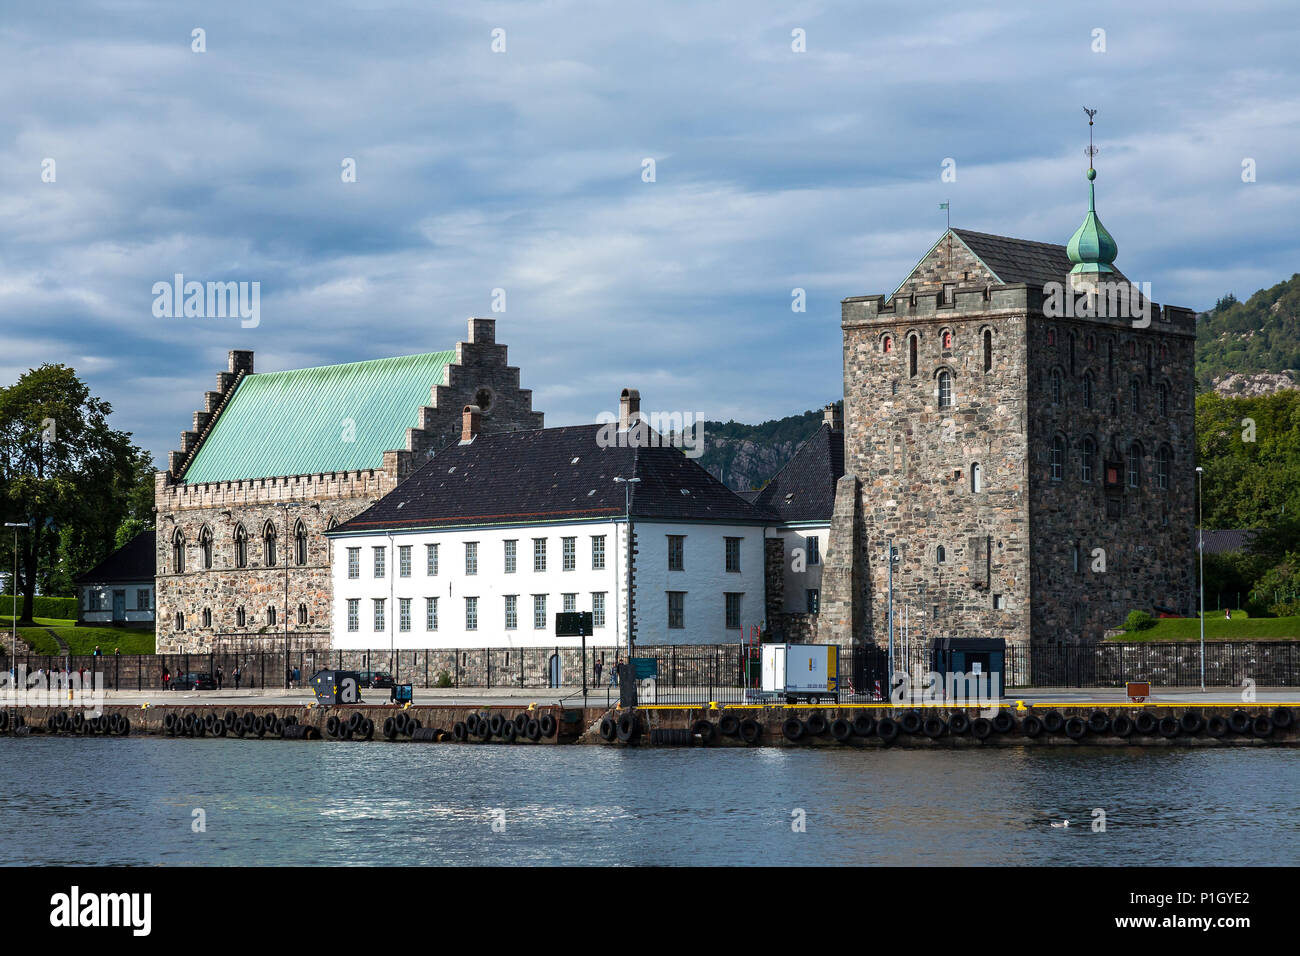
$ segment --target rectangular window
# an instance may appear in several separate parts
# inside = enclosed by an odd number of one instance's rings
[[[997,610],[1001,610],[1005,608],[1004,595],[995,593],[993,596],[993,609]]]
[[[684,604],[685,592],[671,591],[667,593],[668,611],[668,628],[673,629],[684,629]]]
[[[517,546],[518,540],[504,540],[504,572],[508,574],[516,573]]]
[[[467,631],[472,631],[477,629],[477,622],[478,600],[478,596],[470,596],[465,598],[465,627]]]
[[[382,546],[373,547],[373,576],[376,578],[382,578],[386,576],[386,548]]]
[[[808,614],[819,614],[819,589],[814,588],[806,589],[806,609]]]
[[[605,535],[592,536],[591,542],[592,550],[592,570],[600,570],[605,568]]]
[[[546,606],[547,596],[543,594],[535,594],[533,597],[534,610],[533,625],[535,629],[545,629],[547,621]]]
[[[534,548],[534,572],[545,572],[546,568],[546,538],[533,538]]]
[[[101,611],[103,607],[102,593],[97,590],[88,590],[88,611]]]
[[[138,610],[145,611],[150,610],[151,603],[150,592],[148,589],[137,589],[136,608]]]
[[[399,576],[405,578],[411,577],[411,546],[399,546]]]
[[[807,566],[814,566],[820,564],[820,539],[815,535],[810,535],[805,537],[805,543],[807,558]]]
[[[350,579],[359,579],[360,554],[360,547],[349,547],[347,550],[347,577]]]
[[[438,544],[426,544],[426,575],[435,577],[438,573]]]
[[[668,571],[680,571],[684,570],[684,536],[678,535],[668,535],[667,539],[668,545]]]
[[[562,596],[562,607],[564,612],[569,613],[576,612],[576,593],[564,593]]]
[[[606,622],[605,617],[606,614],[605,607],[606,592],[592,592],[593,627],[604,627]]]
[[[725,568],[727,572],[740,572],[740,552],[741,538],[737,537],[725,537]]]
[[[477,542],[465,542],[465,574],[468,576],[476,575],[478,570],[477,563]]]
[[[399,631],[408,633],[411,629],[411,599],[407,598],[399,598]]]
[[[576,537],[564,537],[562,540],[562,571],[572,571],[576,569]]]
[[[518,623],[518,608],[517,595],[510,594],[504,596],[505,606],[505,629],[510,630],[517,629]]]
[[[374,629],[377,633],[386,630],[385,613],[385,599],[381,598],[379,599],[373,599],[373,617]]]
[[[725,593],[725,626],[729,629],[741,629],[741,605],[742,593]]]
[[[426,597],[426,630],[435,632],[438,628],[438,597]]]
[[[348,599],[347,604],[347,630],[350,632],[355,632],[359,630],[359,609],[360,599]]]

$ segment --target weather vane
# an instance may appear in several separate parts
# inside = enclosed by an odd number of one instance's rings
[[[1089,145],[1086,152],[1089,158],[1089,167],[1091,170],[1093,166],[1092,159],[1099,150],[1093,144],[1093,130],[1094,120],[1097,110],[1089,108],[1085,106],[1083,111],[1089,116]]]

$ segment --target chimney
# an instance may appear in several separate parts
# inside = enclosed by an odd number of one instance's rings
[[[830,426],[832,432],[838,432],[843,430],[842,407],[835,403],[831,403],[824,406],[823,415],[823,419],[824,423]]]
[[[468,319],[469,344],[488,345],[495,345],[495,319],[489,318],[472,317]]]
[[[472,442],[481,432],[481,409],[476,405],[465,405],[463,411],[463,419],[461,444]]]
[[[250,350],[230,350],[228,354],[228,372],[233,373],[244,372],[250,374],[254,372],[254,352]]]
[[[622,390],[620,399],[619,430],[626,431],[641,418],[639,390],[626,388]]]

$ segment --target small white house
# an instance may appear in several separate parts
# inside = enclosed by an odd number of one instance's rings
[[[625,389],[619,423],[480,434],[478,409],[465,408],[462,441],[440,451],[422,468],[369,509],[331,531],[333,595],[332,645],[341,649],[386,649],[578,647],[581,637],[556,637],[556,613],[589,610],[594,617],[588,647],[627,646],[628,518],[636,541],[631,574],[634,599],[633,641],[638,645],[736,643],[764,619],[764,531],[769,519],[676,448],[668,447],[640,421],[637,393]]]
[[[78,624],[113,624],[121,626],[153,627],[155,623],[155,531],[144,531],[111,554],[98,565],[80,576],[74,582],[78,597]]]

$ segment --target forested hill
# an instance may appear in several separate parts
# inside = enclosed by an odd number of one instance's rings
[[[753,425],[730,422],[705,421],[706,450],[699,460],[700,464],[734,490],[740,491],[761,487],[792,457],[798,446],[815,432],[822,420],[822,411],[809,411]]]
[[[1199,317],[1196,368],[1197,381],[1203,391],[1217,387],[1220,392],[1238,392],[1244,389],[1224,385],[1234,374],[1240,383],[1255,380],[1274,386],[1293,387],[1300,383],[1300,319],[1300,273],[1268,289],[1258,291],[1243,303],[1230,294],[1219,300],[1213,309]]]

